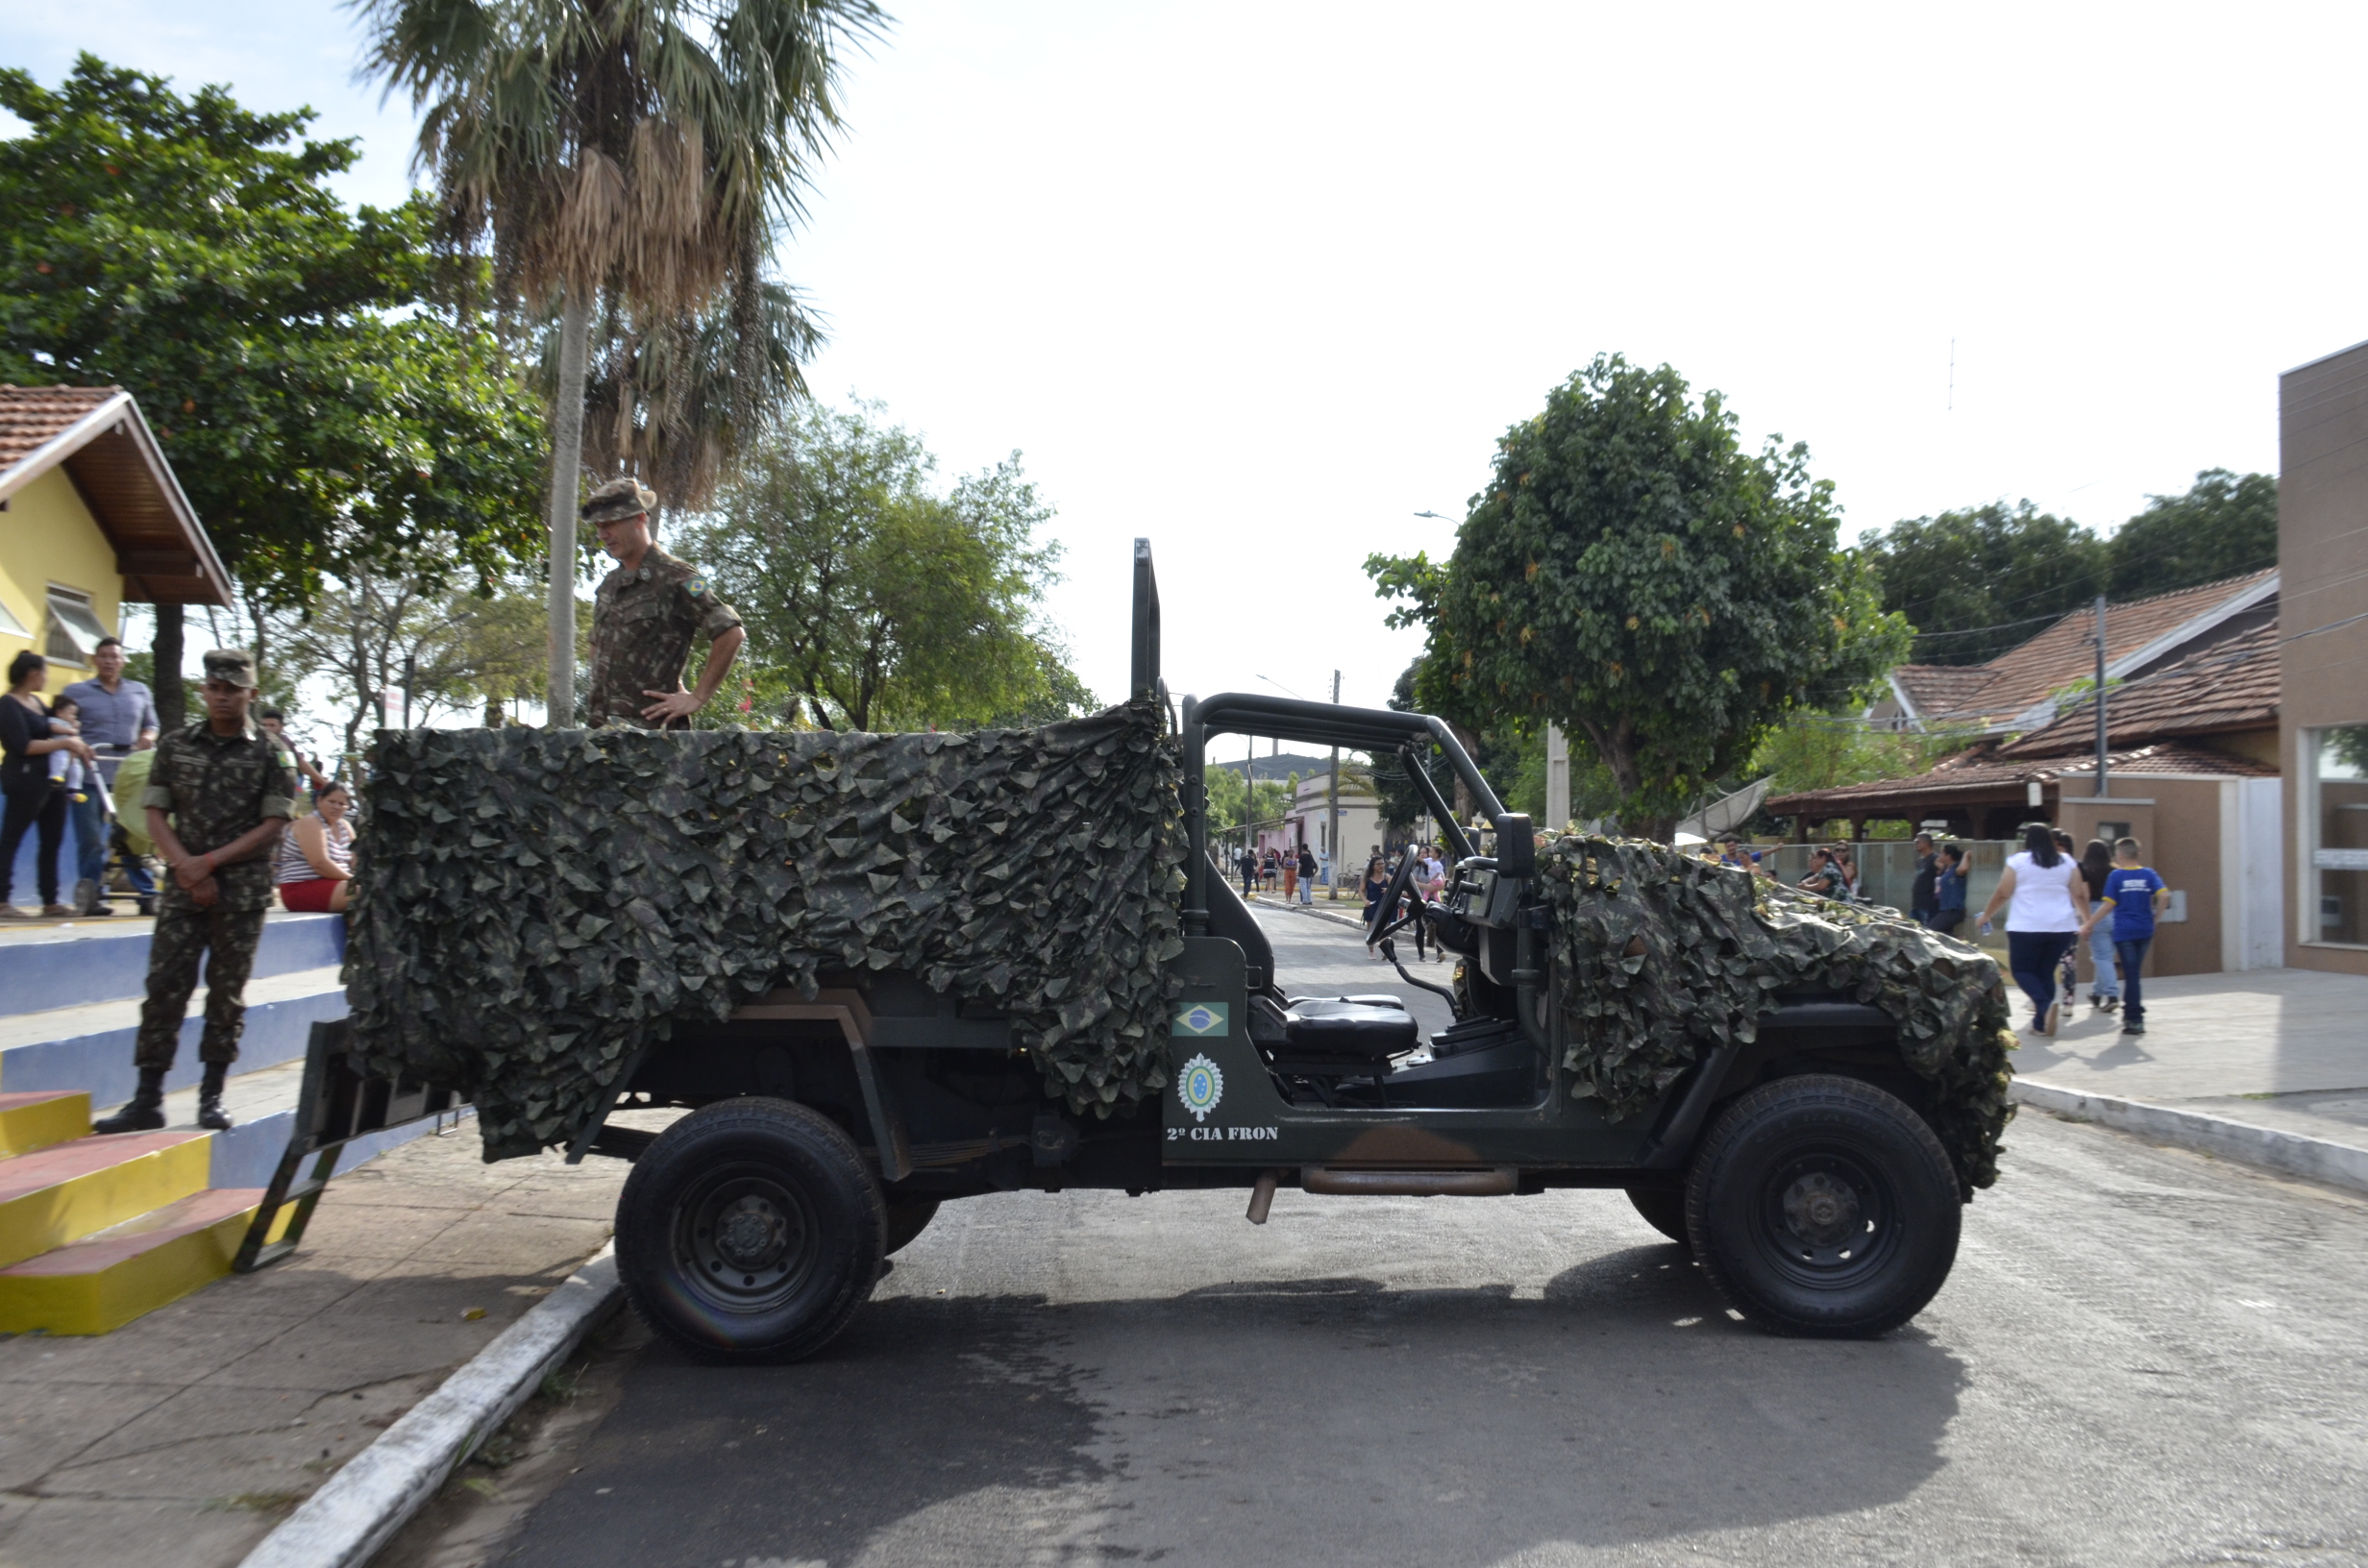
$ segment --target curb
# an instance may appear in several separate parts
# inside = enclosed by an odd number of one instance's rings
[[[343,1467],[244,1558],[241,1568],[358,1568],[431,1499],[456,1465],[530,1397],[538,1385],[616,1306],[622,1297],[611,1242]]]
[[[1294,913],[1345,925],[1357,930],[1364,930],[1365,922],[1362,918],[1336,911],[1310,905],[1301,905],[1295,903],[1270,905],[1260,902],[1252,905],[1253,908],[1276,908],[1287,909]]]
[[[2368,1150],[2286,1131],[2272,1129],[2177,1108],[2066,1089],[2038,1080],[2016,1078],[2010,1090],[2013,1100],[2053,1114],[2082,1117],[2122,1132],[2368,1195]]]

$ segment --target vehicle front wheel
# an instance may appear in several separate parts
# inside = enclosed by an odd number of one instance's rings
[[[789,1361],[810,1356],[839,1333],[868,1298],[881,1271],[887,1222],[877,1184],[852,1140],[833,1122],[802,1105],[771,1098],[742,1098],[704,1107],[669,1127],[635,1163],[619,1200],[616,1241],[620,1281],[638,1314],[660,1335],[698,1359],[725,1362]]]
[[[1856,1080],[1827,1074],[1782,1078],[1744,1094],[1718,1118],[1695,1154],[1685,1195],[1687,1226],[1696,1257],[1715,1288],[1746,1320],[1774,1333],[1806,1336],[1872,1337],[1907,1322],[1936,1295],[1953,1265],[1961,1217],[1959,1184],[1946,1153],[1924,1119],[1893,1095]]]

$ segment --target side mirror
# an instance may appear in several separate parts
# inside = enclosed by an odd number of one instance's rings
[[[1492,822],[1495,837],[1496,868],[1500,877],[1521,880],[1532,879],[1536,873],[1535,839],[1530,818],[1524,814],[1506,813],[1495,816]]]

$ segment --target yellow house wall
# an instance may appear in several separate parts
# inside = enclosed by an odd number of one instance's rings
[[[111,631],[119,631],[122,580],[115,570],[115,553],[62,468],[54,468],[10,498],[9,510],[0,513],[0,598],[30,637],[0,630],[0,667],[26,646],[44,652],[47,619],[46,589],[53,583],[89,593],[96,617]],[[53,692],[87,672],[60,664],[49,682]]]

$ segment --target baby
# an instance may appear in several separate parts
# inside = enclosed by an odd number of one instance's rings
[[[53,782],[62,785],[71,798],[79,800],[86,795],[91,779],[90,767],[70,751],[62,748],[48,753],[48,773]],[[79,705],[70,697],[60,697],[52,707],[49,722],[49,733],[54,736],[80,736]]]

